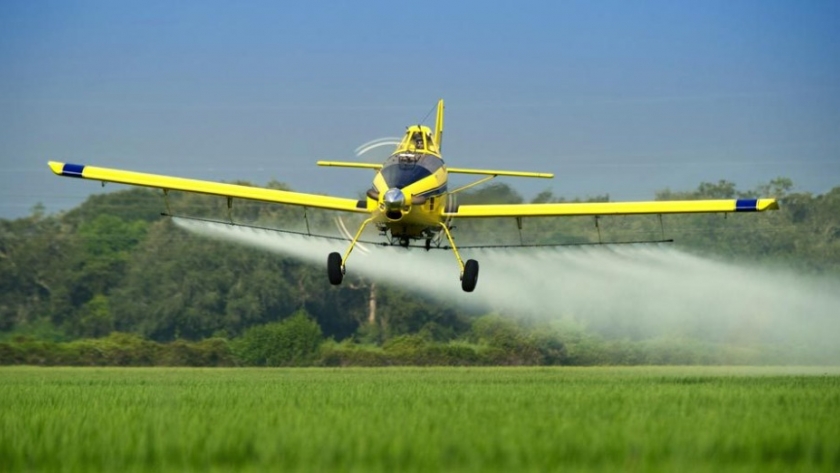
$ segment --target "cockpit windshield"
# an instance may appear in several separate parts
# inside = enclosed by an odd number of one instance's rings
[[[381,174],[389,188],[397,188],[401,189],[423,178],[431,175],[443,166],[443,161],[439,158],[435,156],[426,154],[404,153],[399,153],[388,158],[383,165],[381,170]]]
[[[417,126],[409,127],[398,148],[399,151],[411,153],[412,152],[437,154],[439,150],[430,131],[426,126]]]

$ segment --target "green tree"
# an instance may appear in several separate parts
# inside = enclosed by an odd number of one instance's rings
[[[240,337],[233,342],[232,347],[234,354],[242,364],[253,366],[302,366],[311,364],[317,359],[320,346],[323,340],[322,333],[317,323],[301,311],[291,317],[280,322],[275,322],[250,328]]]
[[[114,329],[114,318],[109,307],[108,299],[105,295],[98,294],[84,304],[80,310],[76,326],[75,333],[80,336],[85,337],[102,337],[110,334]]]

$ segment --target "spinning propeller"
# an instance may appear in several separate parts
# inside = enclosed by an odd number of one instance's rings
[[[400,144],[400,137],[381,137],[362,144],[355,149],[354,153],[357,159],[363,162],[380,162],[385,160],[390,154],[394,147]],[[336,226],[343,237],[350,241],[353,239],[352,235],[348,230],[341,216],[335,216],[335,222]],[[370,250],[360,243],[355,246],[364,253],[369,253]]]

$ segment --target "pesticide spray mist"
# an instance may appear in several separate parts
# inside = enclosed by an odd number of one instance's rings
[[[480,261],[480,275],[475,293],[461,292],[458,266],[451,252],[368,245],[354,251],[347,264],[348,275],[358,275],[476,309],[495,310],[546,319],[568,319],[606,337],[645,339],[661,337],[684,337],[711,343],[724,343],[744,346],[773,345],[807,348],[810,360],[840,364],[840,282],[834,279],[802,275],[784,269],[733,263],[698,256],[663,245],[572,247],[549,249],[490,249],[462,251],[464,257]],[[331,251],[345,252],[348,242],[313,238],[242,227],[175,218],[176,225],[197,234],[271,251],[324,267],[326,279],[326,257]]]

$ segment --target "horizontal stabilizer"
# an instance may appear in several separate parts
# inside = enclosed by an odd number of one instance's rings
[[[369,169],[373,169],[377,170],[382,168],[382,164],[365,163],[357,162],[351,162],[329,161],[317,161],[317,166],[335,167],[358,168]]]
[[[515,171],[493,170],[472,169],[464,168],[454,168],[448,167],[447,169],[449,173],[483,175],[498,176],[523,177],[534,178],[553,178],[555,174],[551,173],[525,172]]]

